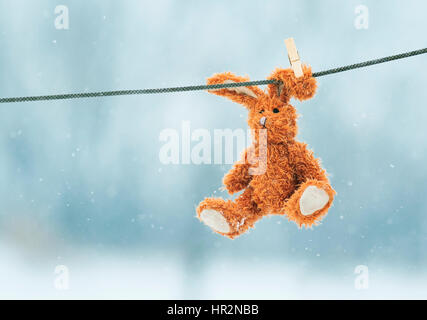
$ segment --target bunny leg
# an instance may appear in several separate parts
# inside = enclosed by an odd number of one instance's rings
[[[207,198],[200,203],[197,209],[197,215],[200,220],[210,227],[216,232],[232,239],[238,236],[254,225],[256,221],[263,216],[259,213],[260,211],[252,200],[252,190],[249,186],[235,201],[227,200],[227,201],[220,198]]]
[[[297,190],[293,194],[285,203],[285,213],[288,217],[288,219],[293,221],[301,227],[303,225],[310,228],[313,224],[317,224],[327,213],[332,203],[335,192],[330,185],[328,181],[322,181],[310,179],[301,184]]]

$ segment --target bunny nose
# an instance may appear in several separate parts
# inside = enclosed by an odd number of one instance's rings
[[[262,117],[260,120],[260,124],[265,127],[265,125],[267,118],[266,117]]]

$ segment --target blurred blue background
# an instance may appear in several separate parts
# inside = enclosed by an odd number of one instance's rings
[[[219,190],[223,176],[232,165],[165,165],[159,161],[159,152],[164,142],[159,141],[159,133],[166,128],[180,130],[183,121],[190,121],[192,129],[246,129],[246,110],[239,105],[204,92],[197,92],[11,104],[0,104],[0,298],[190,298],[194,299],[211,298],[427,298],[427,224],[425,196],[427,188],[427,140],[426,75],[427,59],[425,55],[320,78],[317,97],[303,103],[293,101],[299,112],[299,140],[306,141],[322,161],[338,194],[329,214],[320,226],[311,230],[299,230],[295,224],[277,216],[261,220],[252,231],[233,241],[213,233],[195,218],[195,207],[205,197],[215,194],[228,197]],[[212,73],[230,71],[258,80],[266,78],[276,66],[289,67],[283,39],[294,37],[302,59],[317,71],[426,47],[426,1],[300,1],[157,1],[52,1],[0,0],[0,97],[106,90],[132,89],[202,84]],[[60,291],[54,287],[56,265],[66,265],[69,270],[69,289]],[[57,4],[69,7],[69,30],[57,30],[54,23]],[[355,267],[364,264],[369,268],[369,289],[355,289]],[[365,5],[369,10],[369,29],[357,29],[355,7]]]

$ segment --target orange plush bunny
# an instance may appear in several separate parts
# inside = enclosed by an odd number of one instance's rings
[[[227,88],[209,91],[214,94],[226,97],[245,106],[249,111],[248,123],[253,133],[253,144],[245,150],[241,161],[237,162],[229,173],[225,175],[223,182],[230,195],[244,190],[234,201],[217,198],[207,198],[200,203],[197,209],[198,218],[218,233],[233,238],[253,227],[256,221],[268,214],[287,215],[288,219],[294,221],[300,226],[312,226],[324,217],[332,203],[335,192],[331,187],[325,171],[305,144],[295,140],[297,132],[297,116],[295,108],[289,104],[291,96],[303,101],[314,96],[316,89],[316,81],[311,72],[311,68],[303,66],[304,75],[297,79],[291,69],[276,69],[268,79],[281,80],[281,85],[269,84],[266,92],[255,86]],[[207,84],[215,84],[250,81],[249,79],[233,75],[232,73],[221,73],[208,79]],[[264,154],[265,163],[259,160],[256,166],[254,159],[262,159]]]

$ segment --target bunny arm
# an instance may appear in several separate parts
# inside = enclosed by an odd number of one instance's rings
[[[247,187],[251,180],[253,176],[248,172],[251,165],[248,161],[247,156],[248,158],[248,148],[244,153],[241,161],[235,163],[233,167],[223,178],[223,182],[227,189],[230,194],[233,194],[242,190]]]
[[[289,146],[290,152],[292,155],[292,164],[295,171],[296,177],[298,184],[300,184],[310,179],[321,181],[328,181],[327,175],[325,170],[321,167],[319,159],[316,159],[313,154],[313,151],[307,149],[307,144],[299,142],[295,142],[295,143]]]
[[[279,80],[283,84],[279,85],[280,93],[280,97],[282,101],[288,102],[291,97],[296,98],[301,101],[309,99],[313,97],[316,91],[317,86],[316,79],[312,75],[311,67],[303,65],[303,71],[304,75],[298,78],[296,78],[292,69],[284,69],[278,68],[272,73],[268,79]],[[274,84],[269,84],[270,94],[278,94],[277,89],[278,86]]]

